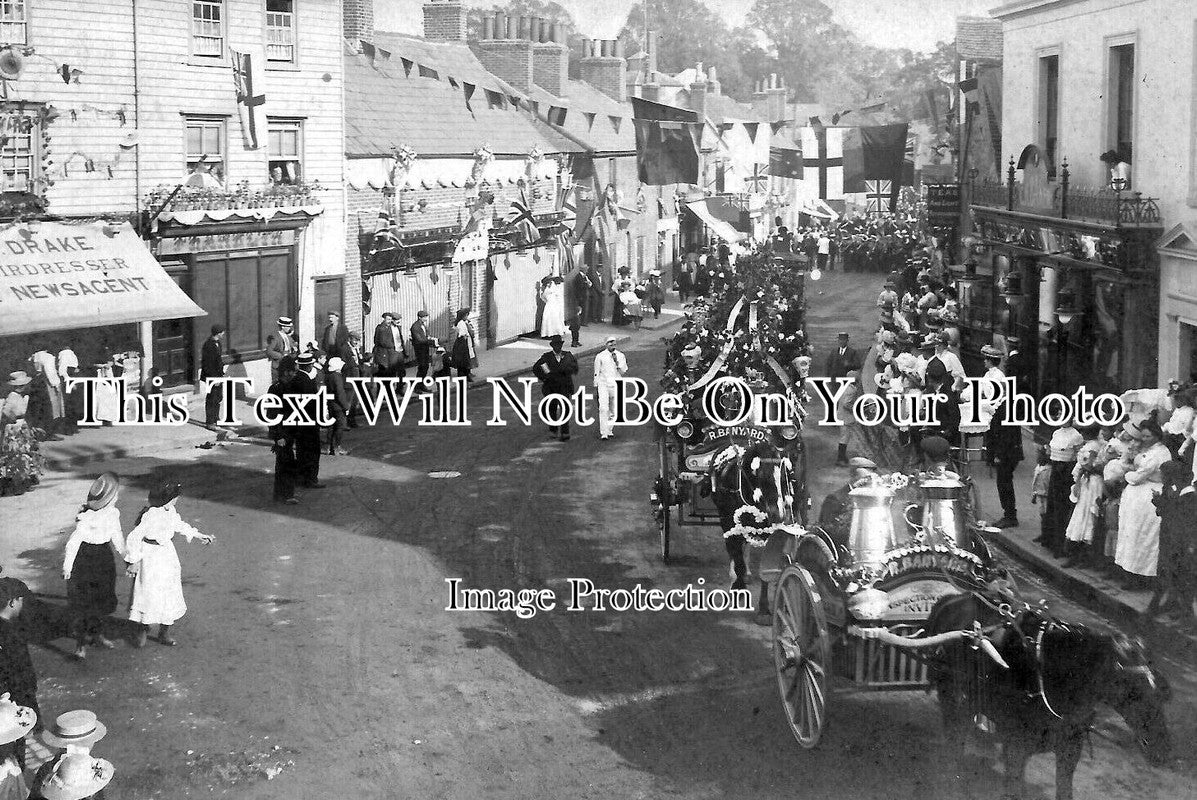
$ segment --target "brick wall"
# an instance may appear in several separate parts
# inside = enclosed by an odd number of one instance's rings
[[[606,95],[620,102],[626,101],[627,97],[626,79],[627,73],[626,61],[622,58],[610,57],[593,57],[581,59],[580,66],[582,79]]]
[[[568,79],[568,48],[564,45],[553,43],[538,43],[533,45],[533,77],[536,84],[558,98],[566,95]]]
[[[460,2],[437,2],[433,0],[425,3],[423,7],[424,23],[423,30],[425,39],[432,41],[465,41],[467,33],[467,17],[466,10]]]
[[[372,40],[374,35],[374,15],[373,0],[343,0],[343,33],[345,39],[354,40]]]
[[[487,40],[476,43],[476,51],[479,59],[485,69],[516,88],[525,92],[530,91],[533,83],[533,71],[532,42],[525,40]]]

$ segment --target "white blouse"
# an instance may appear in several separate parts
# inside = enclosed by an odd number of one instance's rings
[[[129,535],[126,544],[125,560],[130,563],[136,563],[142,559],[145,539],[149,539],[162,545],[170,541],[177,532],[189,541],[207,536],[180,518],[176,508],[172,504],[164,507],[150,507],[143,513],[141,521]]]
[[[98,510],[85,509],[78,514],[74,531],[68,539],[65,548],[63,569],[64,573],[70,573],[79,549],[82,543],[97,545],[109,544],[118,555],[124,555],[125,545],[118,508],[114,505],[110,505],[105,508]]]
[[[1160,467],[1171,459],[1171,453],[1165,445],[1158,442],[1134,458],[1134,468],[1126,473],[1125,477],[1128,484],[1133,485],[1140,485],[1146,483],[1159,483],[1163,480],[1160,471]]]

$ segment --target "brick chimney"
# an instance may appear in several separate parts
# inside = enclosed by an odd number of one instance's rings
[[[544,19],[537,21],[532,49],[533,63],[533,77],[535,84],[556,97],[565,97],[568,89],[568,72],[569,52],[565,42],[564,26]]]
[[[477,43],[476,50],[479,60],[485,69],[524,93],[529,91],[533,84],[533,45],[529,35],[532,17],[509,16],[501,12],[494,12],[489,25],[484,22],[483,39]]]
[[[721,82],[718,80],[716,66],[711,66],[707,72],[707,80],[708,90],[710,93],[718,96],[722,94],[721,89]]]
[[[467,13],[460,0],[428,0],[423,6],[423,26],[424,38],[430,41],[465,41],[467,37]]]
[[[696,65],[696,77],[688,89],[688,107],[697,113],[699,120],[705,119],[705,115],[708,86],[702,63]]]
[[[344,38],[356,44],[362,40],[370,41],[374,40],[374,15],[373,0],[342,0],[343,20],[343,34]]]
[[[784,79],[779,77],[774,73],[764,80],[756,82],[756,90],[752,96],[752,105],[758,116],[767,121],[782,121],[785,117],[787,95],[788,91],[784,86]]]
[[[627,98],[627,65],[624,55],[623,41],[618,40],[584,40],[583,45],[582,58],[580,63],[581,77],[597,89],[618,102],[624,102]]]

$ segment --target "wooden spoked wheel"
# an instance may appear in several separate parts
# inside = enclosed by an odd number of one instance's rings
[[[773,608],[773,652],[782,707],[790,727],[800,746],[808,750],[817,746],[827,725],[826,704],[830,686],[830,642],[822,602],[813,579],[805,569],[792,564],[780,575]]]

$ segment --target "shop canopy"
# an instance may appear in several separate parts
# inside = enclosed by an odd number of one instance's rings
[[[69,224],[42,222],[14,224],[0,232],[0,336],[83,328],[166,319],[205,316],[206,312],[194,303],[167,274],[129,224]]]

